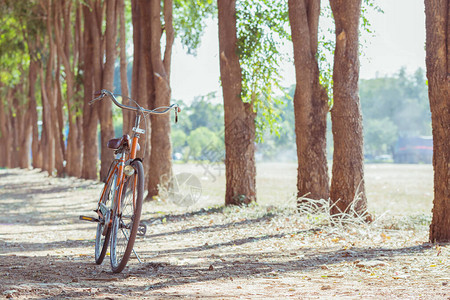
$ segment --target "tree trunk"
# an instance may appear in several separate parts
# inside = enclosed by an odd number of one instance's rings
[[[20,111],[20,129],[18,138],[19,146],[19,152],[18,159],[19,157],[18,166],[21,168],[28,169],[30,166],[30,160],[31,138],[32,129],[31,116],[31,112],[30,108],[31,104],[31,100],[29,98],[27,103],[21,105]],[[32,84],[29,81],[28,84]],[[25,93],[22,90],[21,93]]]
[[[45,83],[45,79],[43,69],[41,66],[40,71],[41,93],[43,111],[42,116],[43,129],[42,127],[43,134],[43,138],[40,140],[43,145],[43,170],[47,171],[49,176],[52,176],[54,168],[55,154],[55,146],[54,133],[52,123],[52,119],[51,110],[53,109],[52,104],[49,99],[47,93],[47,89]]]
[[[219,41],[220,63],[220,71],[222,84],[224,103],[225,141],[226,186],[225,205],[236,205],[247,204],[256,200],[256,170],[254,157],[255,149],[255,114],[251,103],[243,103],[240,96],[242,87],[241,84],[242,77],[237,48],[236,11],[236,4],[235,0],[218,0]]]
[[[318,44],[318,24],[320,12],[320,0],[289,0],[289,13],[294,51],[294,61],[296,72],[296,89],[294,97],[295,127],[298,163],[297,188],[297,198],[304,196],[313,199],[329,199],[329,181],[326,154],[326,120],[328,109],[328,99],[326,91],[319,82],[319,70],[316,57]]]
[[[160,18],[161,8],[161,4],[159,0],[151,0],[148,8],[150,17],[150,53],[151,73],[147,72],[147,89],[152,84],[154,91],[154,95],[150,99],[149,103],[151,108],[170,105],[171,92],[170,85],[170,71],[171,51],[174,39],[172,21],[172,8],[173,4],[171,0],[164,0],[164,15],[166,39],[164,57],[161,57],[161,23]],[[151,115],[151,142],[150,169],[148,183],[148,194],[147,199],[157,195],[159,188],[167,189],[172,173],[171,142],[170,139],[170,114]]]
[[[53,89],[51,90],[52,98],[54,98],[55,104],[55,111],[52,111],[52,117],[54,121],[55,143],[55,164],[56,172],[58,176],[62,177],[67,175],[66,168],[64,162],[66,159],[66,146],[64,142],[64,123],[62,99],[61,74],[61,60],[59,56],[57,56],[56,63],[54,82],[52,83]]]
[[[12,94],[11,89],[8,89],[5,99],[0,103],[0,129],[2,137],[1,141],[2,143],[1,147],[2,151],[2,167],[10,168],[12,167],[11,160],[13,149],[12,150],[13,132],[11,126],[11,120],[12,116],[11,111],[11,101],[10,101]]]
[[[85,48],[83,57],[81,57],[82,62],[81,67],[83,71],[84,97],[83,112],[83,159],[82,178],[89,179],[97,179],[98,147],[97,129],[98,119],[97,105],[88,105],[89,101],[93,99],[94,89],[94,72],[92,67],[94,64],[93,55],[94,51],[93,40],[93,33],[90,28],[94,25],[93,19],[95,18],[94,14],[89,7],[85,6],[83,7],[84,17],[84,44]]]
[[[19,101],[17,97],[18,90],[21,84],[17,84],[13,89],[11,110],[10,123],[9,127],[12,134],[12,147],[13,153],[10,158],[10,167],[15,168],[19,167],[19,158],[17,154],[20,153],[19,141],[20,133],[22,125],[20,115],[22,113],[18,112],[20,108],[18,103]],[[17,112],[15,114],[12,112]]]
[[[145,107],[149,107],[149,103],[153,103],[154,93],[152,78],[153,73],[152,68],[150,54],[150,38],[145,38],[149,35],[150,29],[150,22],[147,21],[150,15],[149,6],[149,1],[143,0],[132,0],[132,7],[133,39],[134,49],[132,75],[131,96],[138,104]],[[139,155],[143,160],[145,175],[145,189],[148,189],[148,176],[150,168],[150,159],[146,158],[151,154],[151,146],[150,142],[151,132],[151,120],[148,116],[142,124],[141,122],[141,127],[147,131],[141,137],[139,142],[141,147]],[[134,125],[134,118],[135,114],[130,112],[126,118],[124,114],[124,130],[130,130]],[[128,104],[133,105],[133,103]]]
[[[331,212],[335,214],[341,212],[360,215],[366,211],[367,203],[365,192],[363,162],[363,140],[362,117],[358,93],[359,65],[358,41],[359,37],[359,21],[361,9],[361,0],[329,0],[335,20],[336,46],[334,58],[333,81],[334,104],[331,111],[334,148],[330,197],[335,206]]]
[[[429,237],[431,242],[450,242],[450,6],[448,0],[425,0],[426,28],[426,60],[429,96],[432,119],[433,145],[434,189],[433,214]]]
[[[125,7],[124,0],[118,0],[118,9],[120,28],[120,38],[119,42],[120,52],[120,75],[121,93],[123,98],[122,102],[126,104],[126,97],[130,97],[129,93],[127,71],[127,66],[128,66],[126,54],[126,34],[125,11]],[[123,134],[127,134],[131,124],[133,118],[133,113],[124,109],[122,112],[123,116]]]
[[[35,86],[37,79],[37,73],[39,68],[38,63],[35,59],[34,55],[30,54],[29,77],[29,99],[30,107],[29,105],[30,114],[30,118],[32,126],[32,142],[31,146],[32,152],[32,166],[35,168],[42,168],[42,152],[40,151],[41,147],[39,133],[38,121],[37,106],[35,91]]]
[[[114,79],[114,67],[116,55],[116,46],[117,28],[116,15],[117,17],[116,8],[116,0],[106,1],[106,27],[104,39],[105,47],[105,58],[106,58],[103,69],[102,80],[102,89],[113,91],[114,87],[113,83]],[[103,180],[106,176],[113,158],[112,152],[107,148],[107,144],[110,139],[114,138],[114,129],[112,121],[112,104],[109,99],[105,99],[105,101],[101,101],[98,105],[99,117],[101,129],[101,163],[100,178]]]
[[[7,107],[5,102],[4,99],[0,99],[0,153],[3,155],[0,155],[0,167],[6,167],[7,161],[6,152],[7,154],[7,140],[10,139],[9,134],[7,130],[6,123],[7,117],[6,113]],[[2,85],[0,81],[0,88],[1,86]]]
[[[78,143],[80,134],[78,130],[77,119],[75,92],[75,73],[70,62],[71,55],[76,56],[78,49],[74,47],[71,24],[72,6],[72,2],[60,1],[56,3],[56,17],[54,22],[56,43],[59,57],[63,64],[66,77],[65,78],[67,84],[66,101],[68,116],[69,131],[67,141],[67,156],[63,155],[67,162],[66,168],[68,176],[81,177],[82,155],[79,154],[81,150]],[[59,99],[61,99],[62,95],[60,88],[59,91]],[[64,26],[61,25],[61,19],[63,20]]]

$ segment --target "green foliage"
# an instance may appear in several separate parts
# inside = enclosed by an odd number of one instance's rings
[[[182,101],[176,100],[182,110],[179,116],[179,122],[172,126],[172,142],[174,153],[179,153],[183,154],[185,160],[193,159],[194,160],[207,160],[214,161],[219,159],[223,156],[224,146],[223,140],[224,128],[224,119],[223,104],[219,103],[213,103],[214,94],[208,94],[208,95],[196,97],[190,105],[186,105]]]
[[[260,142],[257,147],[261,159],[270,161],[274,160],[279,161],[294,161],[297,159],[295,149],[296,142],[295,131],[295,121],[293,103],[292,98],[295,91],[295,87],[294,85],[289,88],[285,89],[284,98],[281,103],[276,103],[275,107],[279,112],[279,118],[278,125],[279,127],[278,134],[274,134],[269,132],[265,132],[263,141]]]
[[[241,0],[236,2],[237,18],[238,51],[242,73],[242,90],[241,97],[244,102],[252,103],[257,114],[256,124],[257,130],[257,140],[262,140],[264,130],[269,128],[271,132],[278,132],[277,122],[280,118],[276,105],[281,103],[281,99],[274,97],[277,91],[284,91],[280,85],[281,77],[279,68],[279,64],[283,57],[280,48],[285,40],[289,39],[288,26],[288,14],[287,1],[275,0],[260,0],[256,1],[250,0]]]
[[[393,150],[395,144],[399,137],[426,136],[431,134],[431,112],[430,114],[425,74],[423,70],[419,68],[413,75],[407,75],[405,69],[401,69],[395,76],[378,78],[366,80],[362,80],[360,84],[360,96],[362,107],[365,138],[365,149],[366,153],[376,155],[381,152],[388,153]]]
[[[171,138],[173,150],[173,153],[182,153],[184,150],[185,145],[186,147],[187,136],[184,132],[183,130],[174,128],[176,129],[174,129],[171,130]]]
[[[397,140],[398,136],[398,129],[396,125],[388,118],[384,118],[380,119],[368,119],[365,123],[365,129],[364,127],[365,135],[364,135],[366,142],[365,147],[367,152],[375,156],[384,154],[393,151],[389,148],[394,145]]]
[[[219,158],[222,157],[222,151],[224,151],[224,144],[217,134],[205,127],[198,127],[197,129],[193,130],[187,139],[187,143],[189,147],[189,156],[196,160],[215,160],[209,155],[212,150],[215,157]]]
[[[175,34],[180,39],[183,46],[187,48],[187,53],[195,55],[196,51],[200,43],[203,30],[206,26],[205,22],[207,18],[213,16],[217,10],[216,1],[212,0],[175,0],[173,10],[173,23]]]
[[[214,132],[220,132],[224,126],[223,115],[224,117],[223,104],[214,104],[210,101],[215,98],[215,93],[211,93],[205,96],[199,96],[194,99],[190,106],[190,111],[188,117],[192,129],[198,128],[203,126],[209,129]]]
[[[4,86],[12,87],[21,82],[29,63],[28,49],[21,33],[21,31],[25,29],[18,19],[12,15],[2,14],[0,18],[0,80]]]

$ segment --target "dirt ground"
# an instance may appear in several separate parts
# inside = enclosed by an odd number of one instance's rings
[[[427,244],[428,228],[421,220],[406,225],[394,217],[387,217],[376,224],[364,226],[360,225],[338,228],[327,227],[319,215],[299,215],[291,208],[260,205],[244,208],[204,207],[185,208],[163,201],[145,203],[142,219],[148,227],[146,236],[137,240],[135,248],[143,263],[133,257],[124,271],[119,274],[112,274],[108,256],[101,266],[94,263],[95,224],[78,220],[78,215],[91,215],[102,187],[101,183],[70,178],[50,178],[37,170],[2,169],[0,176],[0,298],[23,299],[174,299],[178,298],[257,299],[283,298],[305,299],[332,298],[355,299],[450,299],[450,245]]]

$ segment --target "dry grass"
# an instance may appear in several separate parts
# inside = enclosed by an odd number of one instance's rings
[[[369,211],[377,215],[381,215],[387,212],[394,215],[427,215],[431,213],[433,194],[433,171],[431,165],[409,165],[387,164],[368,164],[365,169],[365,184]],[[294,208],[295,204],[292,198],[296,192],[297,165],[293,163],[258,163],[257,168],[257,200],[260,205],[269,205],[278,206],[290,203]],[[206,207],[223,204],[223,198],[225,191],[225,177],[224,166],[220,164],[220,173],[218,165],[195,164],[174,165],[175,173],[184,172],[191,172],[200,178],[203,188],[203,197],[196,207]]]

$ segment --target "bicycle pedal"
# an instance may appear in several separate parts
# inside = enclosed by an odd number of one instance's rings
[[[100,222],[99,219],[93,217],[83,216],[79,216],[79,219],[82,220],[93,222]]]
[[[144,236],[146,234],[147,226],[144,224],[139,224],[137,233],[135,233],[139,236]]]

